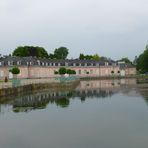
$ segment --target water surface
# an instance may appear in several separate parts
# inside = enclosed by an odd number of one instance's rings
[[[1,102],[0,109],[0,147],[3,148],[65,148],[147,148],[148,146],[148,84],[137,85],[134,79],[123,80],[105,80],[83,81],[74,89],[65,89],[52,91],[48,90],[17,97],[13,96],[7,101]]]

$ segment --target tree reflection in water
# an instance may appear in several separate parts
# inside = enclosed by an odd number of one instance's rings
[[[76,98],[81,100],[81,102],[83,102],[87,99],[99,98],[103,99],[104,98],[110,97],[117,93],[121,92],[127,95],[130,93],[131,89],[135,88],[136,90],[136,92],[140,93],[144,98],[148,104],[148,87],[145,89],[134,87],[138,85],[135,85],[136,80],[134,81],[122,81],[124,80],[121,81],[113,82],[113,80],[97,80],[95,81],[81,81],[79,86],[76,88],[67,90],[61,89],[63,90],[47,91],[26,95],[19,97],[16,99],[15,99],[10,100],[12,101],[0,103],[3,104],[8,104],[12,106],[14,112],[27,112],[33,110],[40,109],[44,109],[46,108],[48,104],[54,104],[59,107],[64,108],[68,107],[72,98]],[[114,84],[114,85],[111,84],[115,83]]]

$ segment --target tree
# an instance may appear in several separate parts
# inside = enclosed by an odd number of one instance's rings
[[[85,58],[84,54],[80,53],[79,58],[80,60],[84,60]]]
[[[55,55],[53,54],[49,54],[49,59],[56,59]]]
[[[100,58],[98,54],[90,55],[85,55],[81,53],[80,52],[79,59],[82,60],[99,60]]]
[[[11,73],[16,75],[20,73],[20,69],[17,67],[13,67],[10,71]]]
[[[72,74],[74,74],[75,76],[76,72],[75,70],[74,70],[72,70]]]
[[[74,70],[68,69],[67,68],[66,73],[70,75],[71,74],[76,74],[76,71]]]
[[[96,54],[92,56],[92,59],[95,60],[99,60],[100,58],[98,54]]]
[[[67,68],[66,73],[70,75],[71,74],[73,74],[73,70],[69,69],[68,70]]]
[[[54,71],[55,76],[56,75],[59,74],[58,71]]]
[[[148,72],[148,45],[147,45],[143,53],[138,57],[137,62],[137,69],[140,73],[144,73]]]
[[[61,47],[56,49],[55,48],[54,55],[56,59],[66,59],[68,55],[69,52],[68,51],[70,50],[65,47]]]
[[[48,54],[46,50],[42,47],[35,46],[37,47],[31,46],[20,46],[18,47],[14,50],[12,55],[15,56],[25,57],[30,56],[35,57],[48,58]]]
[[[132,62],[126,57],[124,58],[123,58],[120,60],[118,61],[122,61],[126,63],[132,64]]]
[[[59,75],[70,74],[68,75],[72,74],[76,74],[76,71],[71,69],[66,69],[65,67],[61,67],[58,71],[55,71],[55,74],[61,74]]]
[[[65,69],[67,68],[61,67],[58,72],[61,76],[62,75],[66,74],[67,70]]]
[[[103,56],[99,58],[101,59],[99,60],[108,60],[108,58]]]

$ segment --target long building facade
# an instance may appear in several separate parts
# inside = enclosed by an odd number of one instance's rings
[[[60,60],[42,59],[34,57],[6,57],[0,59],[0,79],[4,79],[6,77],[10,79],[14,77],[10,71],[11,68],[15,66],[19,67],[20,71],[20,74],[16,77],[21,78],[48,78],[60,76],[55,74],[55,71],[58,71],[60,67],[63,67],[77,71],[76,72],[76,76],[83,77],[105,77],[114,75],[115,76],[126,76],[135,75],[136,73],[136,68],[132,65],[130,64],[120,63],[110,60],[96,61],[98,60],[81,60],[77,59],[65,60]]]

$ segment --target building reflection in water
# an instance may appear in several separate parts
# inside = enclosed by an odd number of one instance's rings
[[[16,98],[18,99],[13,99],[10,101],[1,103],[0,110],[1,108],[1,113],[5,112],[5,110],[10,110],[9,106],[13,107],[11,109],[15,112],[26,112],[37,109],[45,109],[49,103],[54,104],[63,108],[67,107],[70,105],[70,101],[72,98],[76,98],[82,100],[80,101],[85,101],[86,99],[101,98],[105,98],[110,97],[119,92],[124,93],[127,95],[138,95],[140,89],[137,89],[136,80],[134,79],[123,79],[119,80],[106,80],[80,81],[79,87],[78,85],[77,88],[70,90],[65,90],[59,91],[61,90],[49,91],[51,90],[38,93],[26,95]],[[148,94],[146,95],[145,95],[143,90],[143,96],[148,96]],[[145,97],[145,99],[148,103],[148,98]],[[132,93],[130,91],[134,90]]]

